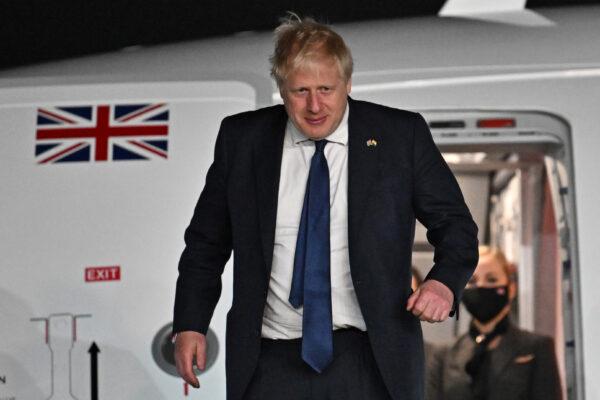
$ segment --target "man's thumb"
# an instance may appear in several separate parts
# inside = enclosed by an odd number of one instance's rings
[[[418,289],[416,291],[412,293],[407,302],[407,307],[405,308],[409,311],[411,311],[419,296],[420,292],[420,288],[416,288]]]

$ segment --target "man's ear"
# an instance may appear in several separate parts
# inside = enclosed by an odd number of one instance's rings
[[[351,93],[352,79],[351,77],[347,82],[346,85],[346,89],[348,96]]]

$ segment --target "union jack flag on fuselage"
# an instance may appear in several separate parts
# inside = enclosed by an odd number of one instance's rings
[[[168,148],[168,133],[169,111],[166,104],[154,103],[152,104],[133,104],[39,107],[37,113],[36,146],[35,150],[36,160],[39,164],[51,163],[132,160],[166,159]]]

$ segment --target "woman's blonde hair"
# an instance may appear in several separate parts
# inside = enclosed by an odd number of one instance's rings
[[[480,259],[484,256],[490,256],[498,262],[501,266],[503,270],[510,282],[516,282],[516,268],[514,264],[508,261],[504,253],[501,249],[497,247],[484,245],[479,245],[479,255]]]

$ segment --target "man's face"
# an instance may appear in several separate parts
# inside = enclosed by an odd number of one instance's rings
[[[347,102],[347,97],[351,89],[351,81],[346,82],[342,76],[336,62],[331,59],[325,59],[312,62],[307,66],[290,71],[287,77],[280,87],[280,92],[289,117],[298,129],[309,138],[318,140],[326,137],[336,129],[342,120]]]

